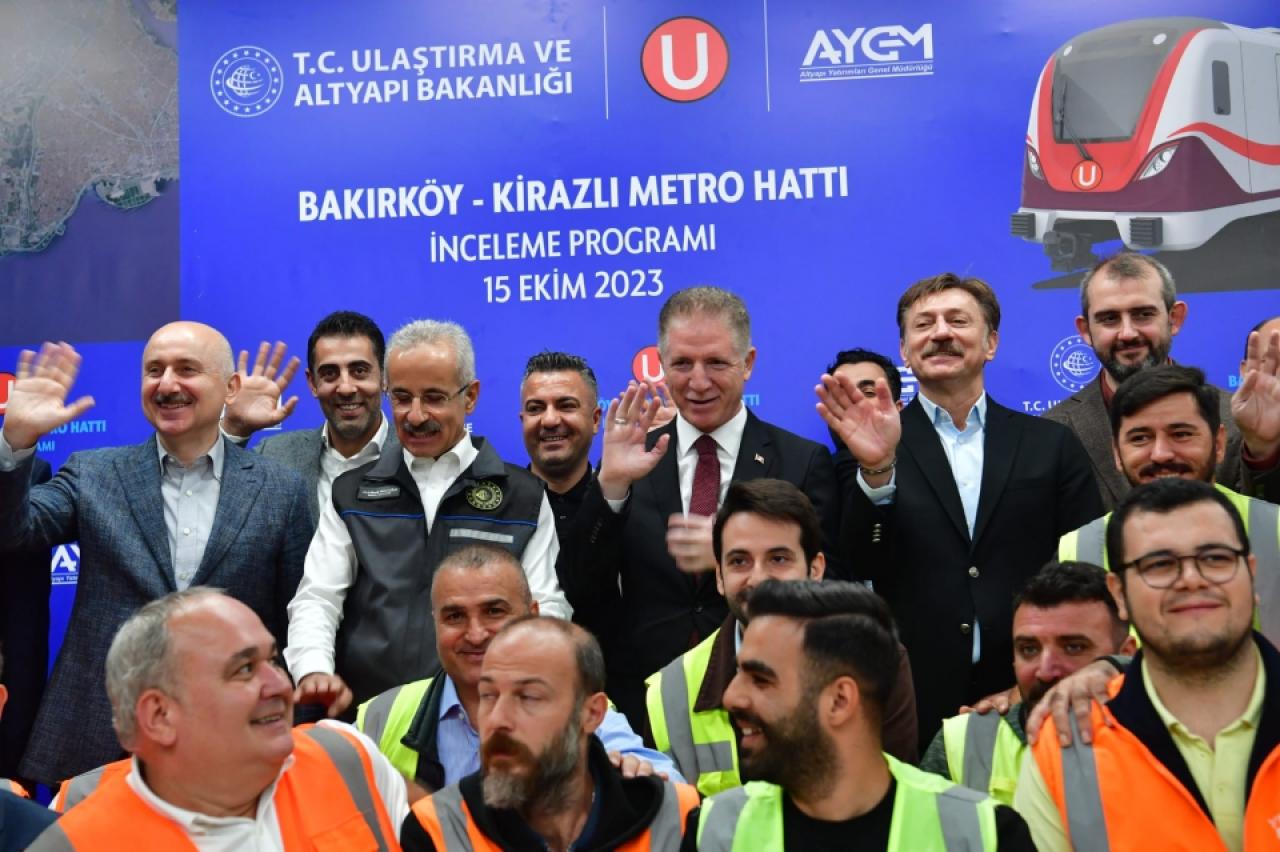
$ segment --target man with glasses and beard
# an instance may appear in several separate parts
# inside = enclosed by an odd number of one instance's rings
[[[467,433],[465,418],[474,411],[480,390],[471,340],[461,325],[422,319],[400,328],[388,341],[384,376],[401,450],[341,475],[333,484],[331,501],[323,510],[306,558],[303,579],[289,608],[289,642],[284,654],[302,699],[327,704],[330,717],[397,685],[425,678],[437,669],[430,592],[432,571],[449,552],[479,540],[499,545],[519,556],[534,597],[545,614],[567,617],[572,613],[561,592],[554,572],[558,548],[554,518],[540,482],[525,469],[504,462],[484,439]]]
[[[843,582],[767,581],[751,594],[751,617],[738,658],[739,670],[725,695],[725,703],[742,735],[740,750],[742,779],[757,782],[710,797],[701,807],[696,831],[687,831],[682,849],[699,852],[750,848],[812,850],[1033,849],[1025,824],[1015,812],[986,796],[900,762],[881,752],[880,719],[888,690],[897,669],[897,648],[887,605],[863,586]]]
[[[514,621],[494,637],[484,657],[480,682],[481,771],[417,803],[403,825],[401,841],[404,850],[551,850],[676,849],[679,845],[687,816],[699,800],[694,788],[649,776],[624,779],[612,765],[594,733],[610,704],[604,693],[605,665],[597,642],[584,629],[564,621],[535,616]]]
[[[1084,276],[1080,288],[1082,312],[1075,320],[1077,332],[1092,347],[1103,368],[1096,379],[1046,413],[1043,417],[1071,428],[1088,452],[1106,510],[1111,510],[1133,486],[1114,466],[1108,427],[1108,413],[1118,386],[1131,376],[1152,367],[1169,363],[1172,340],[1187,319],[1187,303],[1177,300],[1173,277],[1159,261],[1143,254],[1125,251],[1100,262]],[[1223,392],[1219,404],[1219,420],[1226,425],[1226,450],[1217,462],[1217,481],[1240,493],[1280,502],[1280,385],[1276,367],[1280,357],[1280,333],[1264,336],[1253,332],[1241,368],[1242,385],[1233,397]]]
[[[1121,504],[1107,530],[1107,548],[1114,571],[1106,577],[1110,589],[1137,632],[1143,647],[1126,673],[1110,682],[1108,706],[1093,708],[1086,723],[1068,748],[1060,742],[1055,722],[1047,722],[1022,769],[1015,800],[1042,852],[1072,849],[1276,849],[1280,804],[1280,652],[1251,627],[1257,566],[1244,525],[1231,500],[1207,483],[1174,478],[1139,486]]]

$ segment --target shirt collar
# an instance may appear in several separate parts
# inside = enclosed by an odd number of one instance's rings
[[[179,823],[189,834],[202,833],[205,829],[236,825],[254,821],[263,814],[263,804],[273,799],[278,785],[283,775],[294,763],[294,755],[290,754],[283,763],[276,777],[258,798],[258,805],[253,818],[245,817],[216,817],[181,808],[161,798],[151,790],[142,775],[140,764],[136,756],[131,759],[131,769],[126,778],[126,782],[135,793],[149,806],[163,815]]]
[[[214,477],[221,481],[225,458],[225,445],[220,431],[218,437],[208,451],[197,458],[193,464],[206,457],[210,460]],[[162,472],[164,470],[168,460],[172,460],[176,464],[182,464],[164,446],[157,435],[156,445]]]
[[[1266,674],[1263,660],[1255,642],[1253,648],[1256,659],[1257,672],[1251,697],[1240,717],[1223,728],[1222,733],[1241,727],[1249,729],[1256,729],[1261,719],[1264,698],[1266,690]],[[1150,665],[1141,666],[1144,687],[1153,707],[1161,721],[1171,734],[1185,739],[1202,739],[1184,726],[1163,703],[1151,680]]]
[[[445,681],[440,694],[438,721],[455,715],[471,727],[471,723],[457,693],[456,686],[450,677],[446,674],[441,674]]]
[[[709,433],[716,443],[719,449],[723,450],[733,458],[737,457],[747,421],[747,410],[745,404],[740,404],[737,413],[715,430]],[[677,451],[682,455],[691,452],[697,452],[693,448],[694,442],[704,433],[691,424],[681,415],[677,413],[676,423]]]
[[[936,427],[940,425],[955,425],[949,413],[928,398],[921,390],[917,395],[922,407],[932,424]],[[978,428],[984,428],[987,408],[987,396],[984,391],[971,409],[966,419],[966,429],[972,423],[976,424]]]
[[[388,418],[380,412],[380,425],[368,443],[355,454],[352,459],[378,454],[386,439],[389,428]],[[327,450],[333,448],[328,437],[327,423],[320,426],[323,447]]]
[[[478,454],[470,434],[464,430],[463,434],[457,443],[437,459],[423,458],[416,457],[406,449],[402,450],[405,463],[411,470],[429,470],[435,462],[443,461],[449,458],[456,460],[459,472],[464,471],[472,465]]]

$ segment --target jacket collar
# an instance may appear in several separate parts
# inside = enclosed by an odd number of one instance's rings
[[[731,613],[717,630],[707,668],[693,708],[694,712],[704,712],[722,709],[724,694],[737,672],[735,635],[737,628],[736,619]]]

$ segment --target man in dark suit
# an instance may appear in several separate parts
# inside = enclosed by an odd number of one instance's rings
[[[29,550],[4,556],[5,570],[0,578],[0,648],[6,656],[3,682],[9,693],[4,715],[0,719],[0,776],[11,778],[19,775],[19,765],[27,744],[46,682],[48,666],[49,605],[51,589],[50,548],[36,547]],[[31,472],[31,486],[47,482],[52,476],[50,464],[34,457]]]
[[[104,684],[104,658],[116,629],[140,606],[171,591],[203,583],[223,588],[256,611],[283,647],[287,631],[286,607],[299,581],[313,527],[304,486],[297,474],[221,439],[217,420],[224,405],[240,388],[228,343],[216,330],[198,323],[176,321],[157,330],[143,350],[141,404],[157,435],[136,446],[108,448],[73,454],[48,484],[30,486],[31,456],[38,438],[79,416],[94,403],[90,396],[67,403],[81,360],[71,345],[46,343],[40,353],[22,352],[0,437],[0,542],[20,549],[79,541],[81,564],[75,607],[20,770],[24,776],[52,784],[121,757]]]
[[[1089,455],[1106,511],[1111,511],[1132,488],[1113,460],[1109,411],[1111,399],[1121,381],[1147,367],[1169,363],[1173,339],[1186,321],[1188,305],[1177,299],[1174,280],[1166,267],[1154,258],[1125,250],[1100,262],[1084,276],[1080,289],[1082,312],[1075,321],[1077,331],[1091,346],[1103,367],[1096,379],[1046,413],[1043,418],[1066,425],[1078,436]],[[1220,392],[1220,417],[1227,430],[1226,454],[1217,467],[1216,480],[1234,491],[1273,502],[1280,502],[1280,419],[1273,414],[1280,399],[1280,381],[1276,375],[1276,364],[1280,357],[1280,334],[1262,335],[1254,330],[1241,365],[1242,380],[1251,371],[1258,377],[1232,395]]]
[[[787,480],[805,492],[822,518],[829,573],[838,577],[846,570],[836,551],[840,510],[833,466],[826,448],[760,420],[743,406],[743,389],[756,361],[746,306],[738,296],[715,287],[696,287],[674,294],[659,312],[658,347],[668,387],[679,413],[673,422],[652,432],[648,431],[662,403],[657,397],[646,400],[647,387],[631,386],[606,414],[601,468],[580,510],[582,534],[564,543],[560,577],[573,607],[616,613],[621,621],[616,642],[608,649],[611,697],[636,725],[644,724],[643,679],[712,634],[729,612],[714,583],[715,559],[711,541],[712,521],[730,482],[768,477]]]
[[[875,398],[865,397],[847,377],[824,375],[818,411],[848,447],[859,467],[855,482],[845,493],[844,534],[856,571],[890,602],[912,662],[922,745],[931,739],[944,716],[952,715],[960,705],[1007,687],[1014,595],[1036,570],[1053,556],[1058,537],[1103,513],[1087,455],[1069,429],[998,406],[984,391],[984,367],[996,353],[1000,312],[994,292],[983,281],[947,273],[915,283],[900,299],[898,313],[902,357],[918,380],[919,394],[899,413],[884,381],[877,380]]]

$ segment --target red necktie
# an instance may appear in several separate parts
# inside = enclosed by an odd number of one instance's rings
[[[717,513],[720,485],[720,464],[717,455],[717,444],[709,434],[703,434],[692,444],[698,453],[689,505],[689,513],[706,516],[713,516]]]

